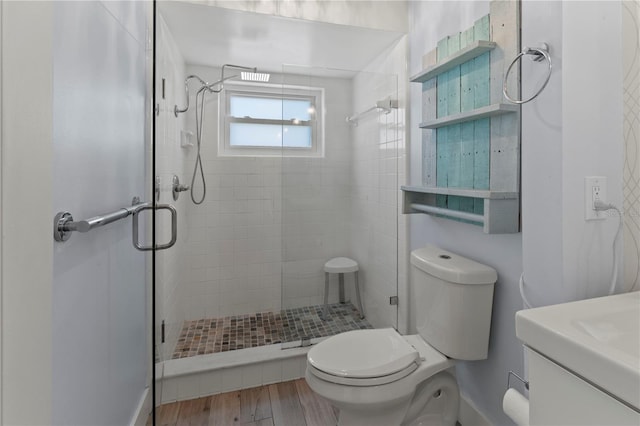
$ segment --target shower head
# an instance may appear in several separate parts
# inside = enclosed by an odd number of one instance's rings
[[[242,81],[263,82],[269,82],[270,74],[266,73],[262,73],[258,72],[257,67],[250,67],[230,64],[226,64],[222,66],[221,81],[227,80],[229,78],[225,78],[225,68],[232,68],[242,70],[240,73],[240,77]],[[237,77],[237,75],[232,77]]]
[[[256,72],[243,72],[245,71],[241,72],[241,80],[243,81],[260,82],[268,82],[270,78],[270,74],[268,73]]]

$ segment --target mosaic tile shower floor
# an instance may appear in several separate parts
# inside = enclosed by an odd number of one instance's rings
[[[185,321],[175,349],[172,356],[173,359],[222,352],[299,340],[304,336],[312,338],[324,337],[352,330],[373,328],[365,319],[360,319],[358,310],[351,303],[341,304],[329,304],[329,318],[326,322],[319,318],[324,305],[318,305],[302,308],[286,309],[279,312],[267,312],[219,318]]]

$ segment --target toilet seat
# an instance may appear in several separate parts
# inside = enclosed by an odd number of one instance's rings
[[[373,329],[351,331],[330,337],[311,348],[307,355],[307,372],[321,380],[338,385],[356,386],[361,387],[385,385],[405,378],[415,372],[421,377],[429,377],[453,365],[454,361],[449,359],[428,344],[419,335],[402,336],[395,329]]]
[[[362,387],[383,385],[402,379],[415,371],[418,367],[418,363],[414,362],[402,370],[385,376],[365,378],[353,378],[341,376],[337,376],[326,373],[316,368],[309,364],[308,367],[308,371],[315,376],[321,379],[332,383],[351,386],[358,386]]]
[[[393,329],[358,330],[342,333],[317,344],[308,352],[308,361],[313,373],[320,378],[337,383],[361,386],[368,386],[387,383],[401,379],[417,369],[420,363],[420,356],[418,350]]]

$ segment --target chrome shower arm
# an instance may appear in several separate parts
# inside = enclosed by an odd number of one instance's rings
[[[196,75],[190,75],[185,78],[185,91],[186,103],[186,107],[182,109],[175,105],[174,108],[174,115],[177,117],[179,113],[185,113],[189,108],[189,88],[188,84],[191,79],[196,79],[200,82],[202,86],[208,86],[209,84]]]
[[[205,90],[214,93],[220,93],[223,89],[223,82],[230,79],[238,77],[238,75],[233,75],[225,78],[225,69],[228,68],[257,72],[257,67],[252,67],[230,64],[224,64],[222,67],[220,80],[213,83],[209,83],[203,80],[198,75],[189,75],[185,80],[185,86],[186,108],[179,108],[176,104],[174,107],[174,115],[177,117],[179,113],[185,113],[189,108],[189,88],[188,84],[191,79],[196,79],[200,82],[201,86],[197,92],[198,94]]]
[[[225,64],[222,66],[221,79],[222,80],[226,79],[224,78],[225,68],[231,68],[249,71],[256,72],[257,72],[257,67],[250,67],[237,65],[229,64]]]
[[[222,67],[221,74],[221,78],[219,82],[220,83],[224,82],[225,81],[231,78],[233,78],[237,77],[237,74],[230,77],[225,77],[225,69],[227,68],[231,68],[235,69],[248,71],[257,72],[257,67],[252,67],[230,64],[224,64]],[[223,85],[221,83],[220,85],[218,92],[219,92],[223,89]]]
[[[207,90],[210,92],[215,93],[219,93],[222,91],[223,87],[222,83],[226,81],[237,77],[237,75],[233,75],[225,78],[221,78],[221,79],[213,83],[207,83],[200,88],[197,93],[199,93],[205,90]],[[215,86],[220,86],[216,89],[214,89]]]

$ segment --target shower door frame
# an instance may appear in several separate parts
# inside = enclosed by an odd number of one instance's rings
[[[157,120],[156,75],[156,71],[157,67],[156,63],[157,23],[157,0],[152,0],[152,8],[151,53],[152,57],[151,78],[151,94],[152,104],[151,113],[152,117],[151,124],[151,175],[146,177],[150,180],[150,192],[152,195],[152,204],[154,208],[151,221],[151,237],[153,250],[151,252],[151,284],[150,295],[151,309],[149,321],[150,343],[150,352],[149,356],[150,360],[151,386],[151,425],[156,426],[156,412],[159,405],[157,399],[158,393],[162,394],[162,382],[158,382],[156,363],[156,353],[157,349],[156,332],[156,248],[156,211],[157,200],[155,196],[156,186],[156,130]],[[160,391],[157,390],[157,386],[160,386]],[[162,376],[158,379],[162,380]],[[159,358],[160,362],[163,360]]]

